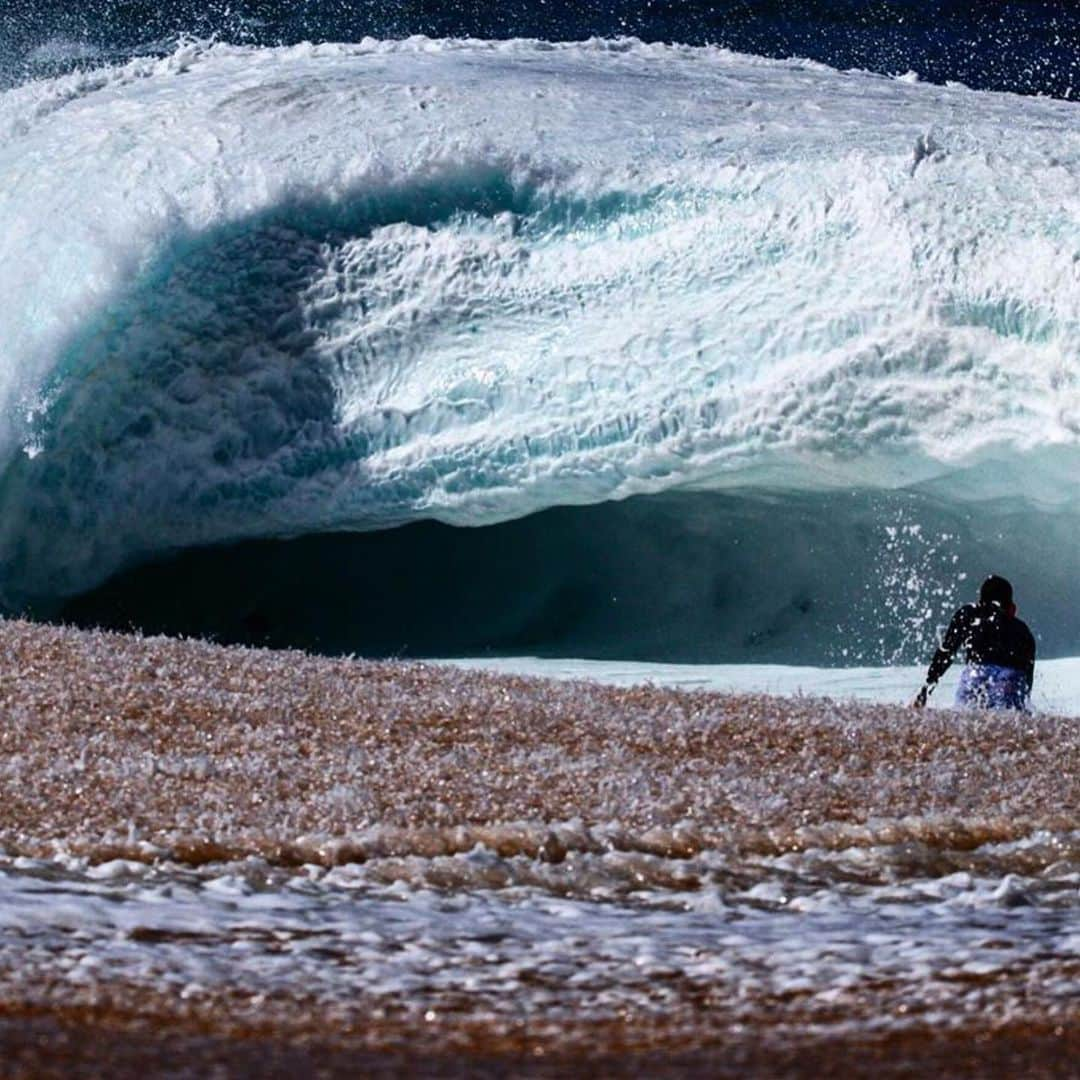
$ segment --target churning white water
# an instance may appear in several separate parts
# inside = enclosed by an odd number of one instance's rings
[[[541,510],[675,488],[796,491],[860,488],[926,492],[977,515],[984,540],[1008,512],[1019,563],[1060,584],[1073,563],[1017,529],[1015,514],[1076,511],[1080,409],[1076,362],[1080,308],[1080,135],[1072,103],[985,93],[694,48],[600,41],[571,45],[416,40],[266,49],[188,44],[172,55],[25,85],[0,95],[0,469],[0,586],[10,602],[86,589],[131,560],[208,542],[381,527],[427,517],[476,526]]]

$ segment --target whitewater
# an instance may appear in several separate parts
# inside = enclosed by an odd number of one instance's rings
[[[419,521],[489,529],[557,507],[585,507],[567,545],[618,576],[600,587],[611,612],[595,632],[543,641],[555,655],[603,655],[599,644],[632,623],[615,656],[707,660],[691,647],[712,619],[712,660],[836,663],[918,661],[942,621],[990,567],[1012,575],[1048,653],[1073,656],[1080,642],[1075,606],[1079,399],[1077,372],[1080,143],[1072,104],[695,48],[600,40],[576,44],[415,40],[269,49],[187,42],[171,54],[25,84],[0,94],[0,509],[0,589],[6,609],[50,612],[128,567],[207,545],[382,530]],[[709,599],[671,612],[686,642],[665,651],[648,612],[679,587]],[[341,565],[385,557],[358,547],[309,557],[299,593]],[[680,523],[675,539],[643,544],[633,515],[661,505]],[[518,596],[567,557],[544,550],[502,592]],[[468,654],[484,645],[432,639],[426,655]],[[333,637],[335,649],[366,645],[355,625]],[[435,542],[414,552],[416,564],[438,558]],[[532,651],[520,632],[502,652]]]

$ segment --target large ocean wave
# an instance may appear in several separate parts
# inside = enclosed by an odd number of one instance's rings
[[[49,609],[134,564],[197,546],[373,530],[426,520],[482,527],[547,510],[663,493],[708,509],[679,515],[680,531],[738,575],[750,605],[724,650],[805,640],[811,657],[837,614],[820,596],[848,598],[874,582],[906,620],[933,620],[951,601],[964,566],[976,574],[989,555],[1034,583],[1052,649],[1080,644],[1066,591],[1078,568],[1070,534],[1080,495],[1080,132],[1071,103],[994,94],[701,49],[605,41],[576,44],[417,40],[265,49],[189,43],[170,55],[26,84],[0,95],[0,588],[6,607]],[[616,581],[625,593],[678,567],[678,544],[657,545]],[[913,586],[895,535],[931,535],[936,562]],[[823,536],[798,543],[816,573],[792,574],[791,536],[810,506]],[[641,551],[634,521],[599,527],[584,516],[574,528]],[[426,574],[446,541],[438,536],[414,551]],[[726,559],[742,535],[761,557]],[[329,572],[320,547],[300,578]],[[766,633],[789,608],[798,630]]]

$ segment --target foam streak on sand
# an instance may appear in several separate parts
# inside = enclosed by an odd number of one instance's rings
[[[239,1033],[342,1069],[335,1046],[386,1054],[407,1045],[433,1068],[441,1053],[466,1052],[497,1069],[537,1051],[564,1063],[572,1057],[679,1051],[696,1056],[686,1068],[722,1072],[758,1043],[790,1055],[793,1046],[907,1046],[908,1060],[964,1057],[944,1045],[966,1031],[1007,1045],[1048,1076],[1075,1043],[1080,853],[1078,829],[1080,730],[1074,721],[1043,717],[913,712],[892,707],[543,681],[417,665],[360,662],[81,632],[0,622],[0,844],[0,1018],[32,1015],[55,1034],[85,1022],[210,1039],[214,1060],[239,1062]],[[0,1039],[36,1061],[3,1024]]]

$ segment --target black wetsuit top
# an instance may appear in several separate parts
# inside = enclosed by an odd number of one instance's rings
[[[931,663],[927,677],[928,685],[935,685],[951,664],[959,649],[966,649],[965,659],[968,664],[984,664],[1014,669],[1022,672],[1027,682],[1029,694],[1033,683],[1036,647],[1034,638],[1026,624],[996,604],[967,604],[957,610]]]

